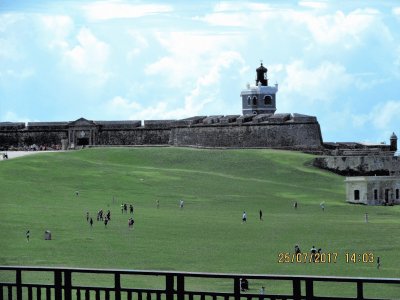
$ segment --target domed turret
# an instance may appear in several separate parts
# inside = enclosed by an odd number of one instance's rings
[[[261,61],[261,65],[256,69],[256,86],[251,87],[249,83],[244,91],[243,89],[241,93],[242,101],[242,111],[243,115],[255,114],[274,114],[276,110],[276,94],[278,90],[278,85],[272,86],[268,86],[267,72],[267,68],[265,68]]]
[[[390,151],[395,151],[396,153],[397,149],[397,137],[395,133],[393,132],[390,138]]]
[[[259,66],[256,70],[257,77],[256,78],[256,86],[258,86],[260,81],[262,86],[268,86],[267,72],[268,72],[267,68],[264,67],[262,63],[261,62],[260,68]]]

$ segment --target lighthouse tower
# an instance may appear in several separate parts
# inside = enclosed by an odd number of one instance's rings
[[[390,138],[390,151],[394,151],[395,153],[397,150],[397,137],[395,133],[393,132]]]
[[[242,111],[243,115],[254,114],[274,114],[276,110],[276,94],[278,90],[278,86],[276,83],[274,87],[268,85],[268,81],[267,74],[268,70],[262,64],[256,70],[256,86],[252,86],[248,85],[246,89],[241,92],[242,104]]]

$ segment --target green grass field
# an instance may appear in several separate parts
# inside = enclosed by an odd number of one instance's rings
[[[0,265],[70,266],[77,267],[137,269],[267,274],[290,274],[375,277],[400,277],[399,251],[400,247],[400,207],[370,207],[345,203],[344,177],[311,167],[312,156],[295,152],[264,150],[206,150],[167,147],[163,148],[101,148],[69,152],[39,154],[0,162],[0,238],[1,242]],[[279,253],[293,252],[295,244],[299,244],[302,251],[308,252],[313,245],[325,252],[338,254],[336,263],[278,263]],[[378,271],[375,263],[345,263],[345,253],[369,253],[381,257],[382,267]],[[134,230],[128,228],[129,214],[121,214],[120,203],[134,204]],[[107,227],[95,220],[96,212],[101,209],[111,211],[111,220]],[[400,295],[400,287],[388,287],[385,291],[389,296]],[[275,284],[266,288],[271,292],[281,292],[285,287]],[[43,236],[46,229],[52,232],[53,241],[44,241]],[[86,220],[87,210],[94,219],[92,229]],[[248,217],[247,224],[242,224],[241,219],[244,209]],[[185,208],[179,209],[179,199],[185,199]],[[25,232],[29,229],[31,233],[30,242],[26,241]],[[369,223],[365,223],[363,215],[369,213]],[[258,211],[263,210],[263,221],[259,220]],[[321,201],[325,201],[325,212],[320,209]],[[293,207],[294,201],[299,201],[297,211]],[[156,199],[161,204],[157,210]],[[333,290],[342,290],[340,285]]]

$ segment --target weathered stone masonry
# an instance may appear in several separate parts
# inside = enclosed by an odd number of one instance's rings
[[[179,120],[146,120],[143,127],[140,121],[91,121],[83,118],[70,122],[30,122],[26,127],[24,123],[0,123],[0,146],[5,147],[20,147],[34,144],[41,145],[48,145],[61,144],[61,140],[67,140],[69,149],[82,145],[166,145],[208,147],[258,147],[292,149],[297,150],[322,149],[322,138],[319,125],[315,117],[306,116],[297,114],[270,115],[223,116],[202,116]]]

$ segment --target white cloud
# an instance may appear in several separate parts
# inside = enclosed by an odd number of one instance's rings
[[[59,15],[44,15],[39,18],[44,30],[44,32],[47,36],[48,43],[48,47],[51,49],[57,48],[58,49],[64,49],[68,47],[68,43],[66,40],[70,34],[74,26],[73,20],[69,16]]]
[[[110,103],[110,108],[118,108],[114,111],[122,111],[124,112],[132,110],[136,110],[141,108],[141,106],[139,103],[133,102],[128,102],[130,101],[120,96],[117,96],[113,98]]]
[[[282,32],[284,34],[288,34],[308,39],[310,34],[315,43],[322,45],[329,46],[337,44],[341,47],[350,48],[360,43],[364,35],[371,34],[371,32],[385,36],[389,35],[387,28],[380,20],[380,11],[368,8],[354,10],[347,14],[339,10],[335,12],[323,14],[316,14],[314,10],[306,11],[300,11],[288,8],[284,9],[271,6],[267,4],[247,3],[241,4],[224,2],[215,6],[213,12],[207,14],[202,17],[196,17],[193,19],[203,21],[214,26],[240,27],[259,31],[266,35],[270,35],[272,30],[276,30],[278,25],[284,23],[284,28],[291,30]],[[321,9],[327,7],[327,3],[318,1],[300,1],[298,5]],[[304,26],[306,27],[308,32],[304,32]]]
[[[198,78],[194,84],[194,88],[184,97],[184,102],[183,107],[170,108],[167,100],[157,102],[156,104],[145,107],[141,104],[137,102],[128,100],[119,96],[110,101],[108,111],[123,114],[124,118],[144,120],[145,119],[177,119],[195,116],[202,113],[208,103],[218,101],[217,97],[219,91],[218,87],[223,71],[236,63],[243,63],[242,57],[237,52],[228,51],[220,54],[213,62],[212,67],[208,71]]]
[[[195,17],[194,20],[201,20],[211,25],[220,26],[243,27],[251,27],[253,22],[251,20],[253,19],[248,16],[242,13],[238,12],[236,13],[216,13],[208,14],[203,17]]]
[[[90,75],[97,79],[101,83],[109,78],[110,74],[105,71],[105,67],[108,60],[110,49],[109,45],[106,43],[97,39],[89,28],[82,28],[77,35],[78,45],[77,45],[71,49],[67,50],[63,53],[64,57],[64,62],[71,66],[76,72]]]
[[[392,13],[398,17],[400,17],[400,7],[396,7],[392,9]]]
[[[1,14],[0,15],[0,32],[5,32],[8,30],[18,22],[25,19],[25,15],[22,13],[3,13]]]
[[[318,16],[308,13],[295,13],[294,15],[300,23],[305,23],[317,43],[330,45],[343,42],[348,47],[356,43],[360,42],[361,36],[363,34],[368,33],[369,29],[375,27],[378,20],[379,13],[377,10],[369,9],[358,9],[346,15],[341,10],[333,14]]]
[[[22,70],[18,70],[8,69],[4,71],[0,70],[0,79],[4,78],[8,78],[8,79],[12,78],[13,79],[26,79],[31,77],[35,74],[35,70],[32,68],[23,68]]]
[[[265,21],[273,17],[277,14],[270,5],[259,3],[246,3],[236,2],[232,3],[226,2],[222,2],[215,5],[213,11],[203,17],[195,17],[192,19],[203,21],[211,25],[216,26],[239,27],[256,29],[254,28],[262,29]]]
[[[252,11],[263,11],[268,10],[272,7],[270,5],[261,3],[253,2],[231,2],[224,1],[220,2],[215,5],[213,10],[216,12],[230,12],[234,11],[238,12],[240,11],[242,12],[247,11],[245,12]]]
[[[172,11],[172,7],[168,5],[156,4],[130,4],[123,1],[99,1],[83,6],[86,16],[89,20],[94,21],[115,19],[136,18],[151,15],[163,13],[167,13]]]
[[[13,35],[13,30],[25,18],[24,14],[16,13],[10,14],[0,14],[0,59],[4,58],[8,61],[11,60],[16,61],[20,60],[24,56],[21,52],[18,46],[18,41]]]
[[[329,102],[336,97],[337,92],[346,88],[355,80],[351,75],[347,73],[345,67],[339,64],[335,64],[330,62],[322,62],[317,68],[310,68],[306,67],[303,61],[294,61],[293,63],[289,64],[285,67],[286,76],[281,85],[281,89],[285,95],[289,95],[287,98],[291,101],[297,102],[301,101],[302,105],[306,104],[311,105],[317,102]]]
[[[379,129],[385,129],[390,125],[388,124],[394,123],[395,120],[398,120],[398,116],[400,115],[400,101],[387,101],[383,106],[379,106],[375,107],[373,114],[373,119],[372,121],[374,125],[375,126]]]
[[[166,35],[158,33],[157,38],[163,48],[170,53],[169,55],[162,57],[158,60],[145,68],[145,74],[150,75],[164,75],[169,85],[180,87],[190,84],[192,85],[197,79],[205,74],[216,62],[222,53],[226,52],[226,48],[232,49],[239,43],[238,38],[231,36],[224,36],[216,34],[207,34],[199,32],[172,32]]]
[[[394,67],[395,67],[394,73],[399,79],[400,77],[400,46],[398,46],[395,53]]]
[[[18,116],[19,115],[12,111],[8,111],[3,115],[1,116],[1,120],[3,120],[6,122],[23,122],[28,123],[26,122],[31,122],[31,120],[29,118]]]
[[[154,106],[143,107],[140,103],[124,98],[120,96],[115,96],[110,102],[106,104],[106,109],[108,114],[110,114],[113,118],[117,117],[118,118],[135,120],[154,119],[168,119],[168,114],[166,115],[167,106],[167,102],[159,102]]]
[[[394,129],[389,127],[395,124],[395,122],[400,114],[400,101],[395,101],[393,100],[385,102],[383,105],[378,105],[374,106],[370,112],[366,114],[353,115],[353,125],[357,127],[362,127],[369,123],[373,124],[374,127],[381,130],[390,130]]]
[[[327,3],[326,2],[316,1],[300,1],[299,4],[301,6],[307,7],[315,9],[322,9],[327,7]]]
[[[130,36],[131,36],[135,46],[130,50],[128,52],[126,57],[128,61],[132,61],[132,60],[140,55],[143,51],[149,47],[149,43],[146,37],[142,34],[136,31],[130,30],[128,32]]]
[[[207,104],[218,100],[216,98],[218,94],[218,86],[221,79],[221,74],[232,65],[236,63],[244,64],[244,60],[239,53],[231,51],[227,51],[220,54],[215,60],[212,66],[207,73],[202,76],[197,80],[195,88],[185,98],[185,105],[184,109],[185,115],[189,117],[200,113],[204,108]]]

